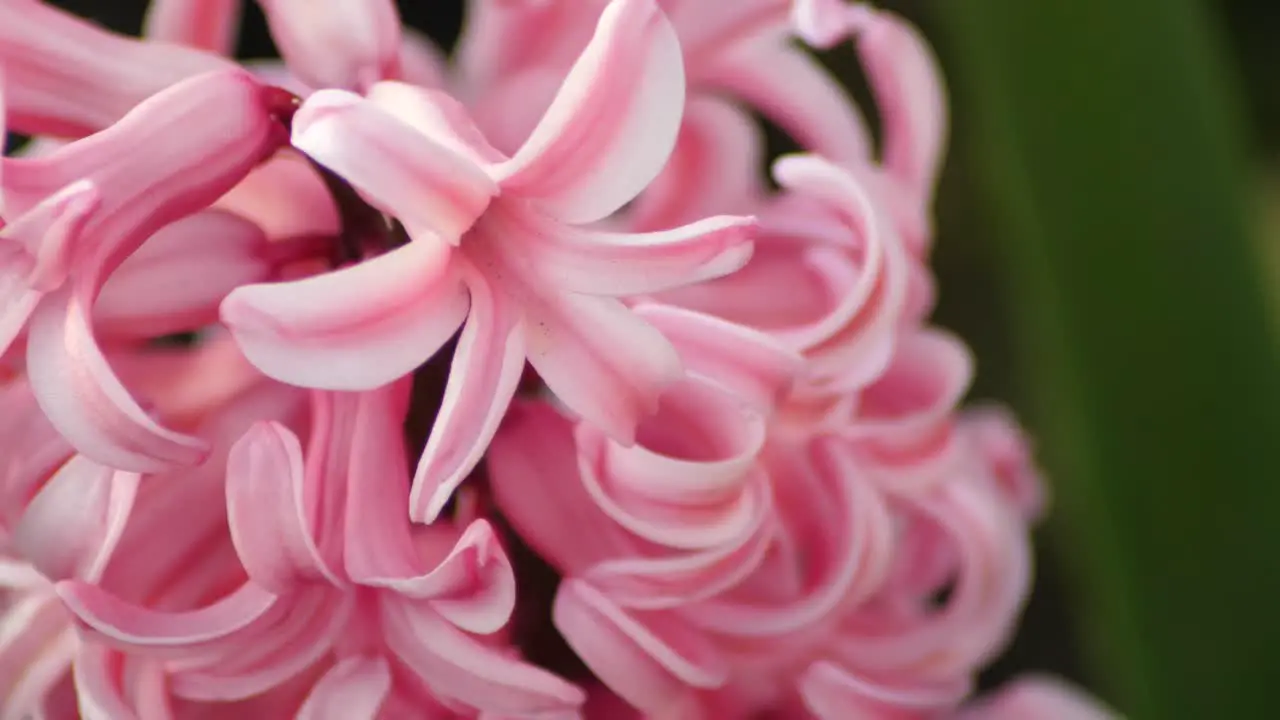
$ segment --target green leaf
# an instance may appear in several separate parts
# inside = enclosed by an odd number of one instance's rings
[[[971,131],[991,204],[1001,224],[997,246],[1005,262],[1022,347],[1021,360],[1058,501],[1060,540],[1080,579],[1079,604],[1099,688],[1132,718],[1214,720],[1271,717],[1280,701],[1280,357],[1270,333],[1262,264],[1251,237],[1237,97],[1205,7],[1191,0],[943,0],[933,5],[955,61],[949,68],[959,124]]]

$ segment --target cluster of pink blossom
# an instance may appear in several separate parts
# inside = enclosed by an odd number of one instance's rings
[[[930,202],[947,131],[942,85],[930,52],[914,29],[889,12],[825,0],[474,0],[453,61],[401,23],[391,0],[259,0],[284,61],[229,61],[241,0],[153,0],[142,40],[118,36],[35,0],[0,0],[0,126],[34,139],[0,168],[0,718],[510,718],[1086,720],[1111,715],[1056,680],[1029,678],[977,702],[969,698],[976,674],[1005,645],[1029,589],[1029,527],[1042,508],[1041,485],[1018,426],[1000,410],[958,412],[973,366],[964,344],[925,322],[933,303]],[[525,610],[496,517],[561,573],[549,618],[593,678],[576,684],[521,658],[509,622]],[[878,151],[855,105],[798,40],[819,49],[852,42],[867,73],[884,127]],[[765,183],[763,131],[751,113],[761,113],[805,150],[776,160]],[[197,331],[197,343],[164,341]],[[428,422],[425,440],[405,429]]]

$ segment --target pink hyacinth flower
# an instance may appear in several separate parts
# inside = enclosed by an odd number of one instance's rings
[[[132,603],[84,583],[62,583],[58,590],[94,637],[133,656],[164,660],[173,694],[195,701],[241,700],[267,691],[315,667],[321,671],[303,708],[344,698],[364,708],[357,717],[395,717],[392,708],[425,703],[473,709],[506,717],[568,711],[582,702],[578,690],[549,674],[527,665],[480,636],[501,630],[515,602],[510,565],[487,522],[479,519],[465,528],[442,525],[411,530],[406,511],[408,473],[397,429],[403,417],[405,383],[371,393],[319,396],[314,404],[308,453],[285,425],[257,423],[231,448],[227,461],[227,521],[234,550],[248,577],[237,588],[201,607],[179,612]]]
[[[373,87],[367,100],[341,91],[321,91],[308,99],[294,121],[294,145],[348,180],[376,205],[403,223],[411,239],[406,245],[348,268],[294,283],[241,287],[223,302],[223,317],[253,362],[268,375],[300,385],[336,389],[370,389],[412,372],[463,326],[440,417],[417,467],[411,505],[412,517],[430,521],[477,462],[514,392],[526,359],[567,407],[628,443],[640,418],[654,411],[660,392],[681,375],[678,357],[662,335],[627,310],[618,296],[656,291],[732,272],[750,257],[751,218],[717,217],[665,232],[634,235],[606,232],[589,226],[630,200],[658,171],[674,140],[684,96],[679,47],[669,25],[652,0],[615,0],[602,16],[598,29],[535,132],[510,159],[489,148],[457,104],[441,95],[390,82]]]
[[[13,221],[0,230],[0,286],[5,298],[0,313],[0,353],[27,327],[27,370],[33,390],[50,422],[82,453],[115,468],[147,472],[178,464],[199,462],[207,450],[201,442],[163,428],[132,398],[111,369],[96,342],[90,315],[109,277],[158,230],[214,202],[278,146],[282,138],[271,95],[242,71],[225,71],[194,77],[146,100],[113,127],[39,157],[2,160],[4,208]],[[142,145],[152,151],[137,154]]]

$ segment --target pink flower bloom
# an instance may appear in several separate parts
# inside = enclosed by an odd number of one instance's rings
[[[32,389],[49,419],[81,453],[116,468],[151,472],[172,464],[197,463],[206,453],[202,443],[157,425],[121,385],[96,344],[90,316],[108,278],[156,232],[217,200],[278,145],[281,133],[265,91],[239,70],[203,75],[181,83],[145,101],[109,129],[39,157],[4,160],[3,187],[5,213],[15,219],[0,231],[0,284],[5,298],[0,314],[0,353],[9,347],[27,322],[27,366]],[[134,149],[146,143],[154,152],[137,155]],[[205,229],[225,233],[226,224]]]
[[[629,312],[617,296],[661,290],[732,272],[749,258],[751,219],[722,216],[661,233],[626,235],[587,227],[631,199],[656,174],[672,144],[684,100],[677,39],[653,0],[614,1],[538,128],[515,155],[507,159],[488,147],[457,104],[443,96],[396,84],[375,85],[368,100],[334,90],[311,95],[294,121],[294,144],[356,186],[379,207],[402,222],[411,239],[408,244],[345,269],[290,284],[245,287],[232,293],[223,304],[223,319],[264,373],[295,384],[335,389],[367,389],[405,375],[432,355],[463,325],[441,416],[418,466],[411,503],[412,517],[430,521],[479,459],[516,388],[526,358],[563,403],[626,443],[639,419],[653,411],[660,391],[680,377],[678,357],[659,333]]]
[[[1028,440],[1007,412],[960,409],[975,363],[962,341],[926,323],[937,295],[929,265],[932,198],[947,138],[945,90],[933,55],[916,30],[894,14],[834,0],[471,0],[456,63],[401,21],[391,0],[258,0],[283,58],[234,64],[240,0],[153,0],[141,40],[119,37],[33,0],[0,0],[0,128],[37,136],[18,156],[0,160],[0,576],[0,718],[192,720],[231,718],[455,719],[886,720],[1107,720],[1115,715],[1065,685],[1033,676],[973,700],[975,677],[1007,645],[1030,587],[1030,533],[1046,498]],[[845,91],[795,39],[820,50],[850,40],[868,77],[884,132],[874,139]],[[765,187],[763,132],[753,111],[789,134],[803,152],[771,162],[778,192]],[[572,685],[531,637],[552,626],[589,672]],[[525,582],[530,548],[560,575],[552,599]]]
[[[327,668],[305,702],[319,707],[330,698],[345,697],[363,709],[361,717],[388,717],[383,704],[431,702],[511,716],[570,710],[582,701],[576,688],[515,659],[480,636],[501,630],[514,604],[514,582],[507,559],[487,523],[480,519],[464,529],[444,525],[411,530],[406,515],[407,470],[397,429],[404,413],[404,383],[364,395],[320,395],[315,402],[307,456],[293,433],[280,424],[257,424],[229,450],[226,487],[229,539],[248,577],[227,595],[191,611],[133,604],[85,583],[62,583],[58,590],[75,614],[93,630],[92,635],[132,656],[162,660],[172,693],[196,701],[240,700],[262,693],[313,667]]]

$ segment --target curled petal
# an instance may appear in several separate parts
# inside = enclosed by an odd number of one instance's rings
[[[104,279],[153,234],[170,223],[207,207],[230,189],[285,139],[262,87],[247,73],[238,69],[204,74],[184,81],[143,101],[111,128],[62,147],[45,156],[5,160],[4,189],[9,210],[21,213],[74,181],[89,180],[99,189],[100,203],[86,222],[84,234],[93,244],[78,250],[85,256],[87,279],[97,291]],[[148,153],[137,153],[137,147],[148,147]]]
[[[296,720],[375,720],[391,691],[392,679],[391,672],[386,660],[379,658],[351,657],[340,661],[326,672],[313,688],[296,716]]]
[[[628,546],[621,541],[618,526],[601,512],[583,486],[579,473],[572,424],[548,405],[516,399],[512,404],[486,455],[487,476],[498,506],[523,540],[566,575],[575,574],[581,569],[622,553]],[[584,537],[593,538],[589,543],[580,541]]]
[[[676,142],[685,95],[683,62],[677,35],[654,0],[613,0],[600,17],[596,32],[566,77],[558,95],[528,139],[509,162],[498,168],[503,192],[537,200],[549,214],[568,223],[586,223],[603,218],[636,196],[661,170]]]
[[[709,88],[726,90],[755,107],[793,137],[802,148],[822,155],[840,166],[851,166],[866,162],[871,156],[872,145],[866,123],[842,86],[813,58],[796,48],[770,44],[733,53],[702,70],[699,77]]]
[[[903,517],[914,521],[903,545],[922,533],[931,533],[950,559],[932,572],[927,562],[902,563],[886,585],[883,600],[904,612],[889,615],[870,607],[855,617],[835,649],[846,664],[872,675],[892,674],[928,678],[967,676],[985,665],[1004,647],[1026,597],[1030,579],[1030,548],[1026,530],[1008,507],[987,487],[977,483],[949,483],[923,498],[902,506]],[[928,598],[949,582],[953,580],[947,600],[937,608],[929,607]]]
[[[4,407],[4,413],[0,415],[0,443],[5,447],[22,448],[22,452],[11,453],[0,465],[0,534],[11,531],[23,514],[30,499],[36,495],[43,483],[72,457],[74,450],[45,418],[25,381],[16,380],[0,387],[0,407]]]
[[[909,492],[919,487],[928,487],[940,475],[932,470],[952,451],[953,412],[967,390],[973,375],[973,358],[967,347],[957,338],[940,330],[927,329],[902,339],[894,357],[882,376],[860,394],[856,420],[843,432],[858,443],[860,449],[886,468],[901,471],[888,487]]]
[[[583,481],[587,489],[605,513],[632,532],[651,541],[672,548],[709,549],[748,535],[770,503],[767,490],[752,467],[765,438],[765,420],[713,385],[690,378],[678,383],[663,399],[659,412],[640,425],[636,444],[627,447],[605,442],[599,432],[584,424],[577,433]]]
[[[422,574],[421,559],[411,536],[407,502],[410,479],[403,430],[412,379],[406,378],[387,386],[360,394],[356,419],[351,427],[348,453],[343,560],[347,576],[355,583],[374,585],[381,580],[411,578]]]
[[[272,36],[293,73],[313,88],[335,88],[362,91],[377,81],[398,75],[401,42],[399,17],[393,0],[257,0],[265,13]]]
[[[189,216],[167,226],[153,236],[114,273],[104,286],[93,309],[94,324],[100,331],[116,336],[157,337],[205,326],[217,322],[219,302],[238,286],[266,280],[272,270],[265,233],[254,224],[225,211],[206,211]]]
[[[221,305],[221,319],[231,330],[248,359],[266,375],[294,385],[335,390],[370,390],[405,375],[432,356],[456,331],[468,311],[468,298],[450,260],[450,248],[436,240],[415,241],[381,256],[339,270],[293,282],[245,286],[232,291]]]
[[[208,450],[207,442],[163,428],[147,414],[117,378],[95,341],[90,324],[88,299],[84,291],[67,286],[42,302],[32,318],[27,347],[27,368],[32,391],[50,422],[83,455],[105,465],[131,472],[156,472],[178,465],[195,465],[203,460]]]
[[[91,643],[81,643],[75,658],[73,678],[81,716],[86,720],[172,720],[174,715],[164,688],[164,670],[161,662],[143,661],[128,669],[129,662],[125,655],[111,648]],[[134,685],[126,688],[122,681],[127,670],[133,670]],[[142,690],[139,697],[129,697],[135,688]]]
[[[91,182],[75,182],[45,200],[11,224],[0,229],[0,355],[5,352],[20,333],[40,300],[46,293],[61,287],[72,267],[90,214],[97,209],[100,198],[97,188]]]
[[[802,366],[803,360],[799,355],[786,349],[767,334],[708,315],[668,305],[644,304],[633,308],[636,314],[659,330],[676,348],[686,369],[722,386],[744,399],[755,409],[765,413],[770,412],[790,389]]]
[[[635,429],[640,421],[657,410],[660,395],[683,374],[679,356],[667,340],[655,329],[639,318],[616,299],[565,293],[526,301],[525,316],[529,361],[550,389],[565,406],[624,445],[634,441]]]
[[[201,52],[177,46],[137,41],[113,34],[49,4],[32,0],[12,0],[0,4],[0,64],[6,68],[6,90],[9,130],[28,134],[79,137],[102,129],[116,122],[143,100],[182,80],[208,71],[229,68],[232,62]]]
[[[728,679],[729,669],[723,657],[701,634],[682,623],[676,615],[659,611],[637,615],[621,610],[597,590],[582,581],[570,579],[560,585],[553,608],[553,621],[571,647],[606,685],[636,708],[653,716],[668,716],[671,710],[688,701],[693,689],[715,689]]]
[[[1039,520],[1045,513],[1048,502],[1048,487],[1035,462],[1031,441],[1011,413],[1006,408],[995,406],[968,409],[961,421],[964,431],[972,438],[981,459],[994,479],[999,491],[1028,522]]]
[[[293,119],[292,145],[360,189],[376,206],[400,220],[410,235],[426,242],[433,234],[455,244],[488,206],[491,198],[497,194],[497,187],[482,168],[464,153],[451,148],[449,138],[432,138],[362,97],[340,90],[321,90],[310,96]]]
[[[1043,720],[1119,720],[1120,716],[1080,690],[1059,679],[1047,677],[1031,676],[1018,679],[997,691],[993,697],[984,699],[965,708],[953,716],[951,720],[1021,720],[1028,717]]]
[[[547,283],[565,291],[617,297],[657,292],[727,275],[742,267],[750,257],[756,224],[754,218],[726,216],[707,218],[679,228],[647,233],[614,232],[570,226],[529,213],[505,213],[500,217],[486,217],[487,232],[503,239],[504,250],[524,262]]]
[[[150,39],[204,50],[220,55],[228,56],[233,53],[237,34],[241,19],[242,0],[153,0],[148,7],[143,26],[143,35]]]
[[[62,679],[68,674],[78,641],[67,621],[66,611],[45,586],[34,592],[17,595],[6,593],[4,613],[0,617],[0,705],[5,719],[31,717],[45,705]]]
[[[495,632],[505,625],[514,608],[516,596],[515,579],[511,564],[490,524],[483,520],[475,520],[464,532],[447,556],[428,572],[414,576],[359,578],[362,584],[390,589],[408,598],[429,600],[432,607],[450,622],[467,631],[486,634]]]
[[[867,716],[892,720],[908,720],[954,707],[970,692],[970,684],[963,679],[928,683],[906,684],[902,686],[883,685],[858,677],[832,662],[822,661],[813,665],[802,674],[799,683],[800,694],[806,707],[820,720],[840,720],[851,717]],[[1017,717],[1028,720],[1032,718],[1050,720],[1047,716],[1025,715]]]
[[[91,631],[91,635],[114,647],[154,652],[160,649],[178,650],[190,657],[244,649],[245,638],[253,638],[262,627],[276,622],[287,608],[279,597],[252,583],[247,584],[210,606],[192,611],[169,612],[150,609],[126,602],[95,585],[73,580],[58,583],[55,588],[70,611]]]
[[[883,163],[887,171],[904,184],[921,203],[928,204],[942,163],[947,137],[948,116],[945,89],[936,57],[915,28],[894,13],[881,11],[868,14],[857,22],[857,48],[876,98],[884,129]]]
[[[123,530],[133,505],[140,477],[136,474],[116,471],[76,455],[51,477],[30,502],[12,537],[15,548],[49,579],[58,580],[80,577],[92,581],[101,575]]]
[[[436,694],[498,716],[527,715],[568,711],[581,705],[586,700],[581,690],[554,675],[511,656],[464,633],[433,611],[398,601],[383,603],[383,618],[386,640],[391,650]]]
[[[732,637],[774,639],[822,628],[821,623],[842,609],[854,606],[882,588],[888,571],[893,549],[894,532],[888,508],[876,488],[866,480],[866,472],[855,464],[847,449],[823,440],[805,449],[799,456],[771,464],[778,507],[784,523],[796,537],[794,545],[798,560],[810,568],[809,579],[798,596],[767,602],[732,592],[691,609],[688,616],[700,626]],[[762,577],[757,580],[769,583],[781,582],[778,578]]]
[[[458,342],[438,415],[415,472],[410,499],[410,517],[419,522],[433,522],[456,489],[480,461],[517,389],[524,367],[526,349],[525,330],[520,321],[519,309],[512,300],[478,273],[468,273],[468,286],[470,290],[470,312]]]
[[[302,448],[294,434],[278,423],[258,423],[230,449],[227,461],[227,489],[228,521],[232,540],[250,578],[266,589],[283,594],[292,590],[300,580],[320,578],[336,586],[342,583],[327,566],[316,546],[313,534],[315,530],[304,503],[304,473]]]
[[[241,635],[230,637],[214,652],[208,652],[189,669],[180,662],[174,663],[171,673],[171,686],[175,695],[197,701],[225,702],[248,699],[278,687],[313,666],[333,649],[333,641],[351,621],[352,595],[335,597],[327,588],[309,588],[293,595],[291,612],[279,616],[268,626],[250,628]]]
[[[740,537],[726,539],[720,546],[700,551],[675,553],[653,557],[628,557],[606,560],[591,567],[582,574],[583,579],[624,607],[647,610],[676,608],[721,594],[739,583],[759,567],[776,538],[777,527],[774,521],[772,506],[767,502],[758,500],[750,505],[755,510],[753,520],[742,525]],[[766,478],[759,476],[757,485],[749,490],[758,498],[767,497]]]
[[[819,247],[809,251],[810,263],[839,299],[832,311],[811,326],[786,333],[789,338],[817,358],[818,372],[829,378],[838,378],[833,388],[845,389],[861,387],[882,372],[892,353],[907,289],[906,256],[897,237],[892,234],[863,186],[849,173],[823,158],[811,155],[794,155],[781,158],[774,164],[774,175],[782,186],[823,204],[845,224],[847,248]],[[853,256],[859,257],[856,266],[851,261]]]

